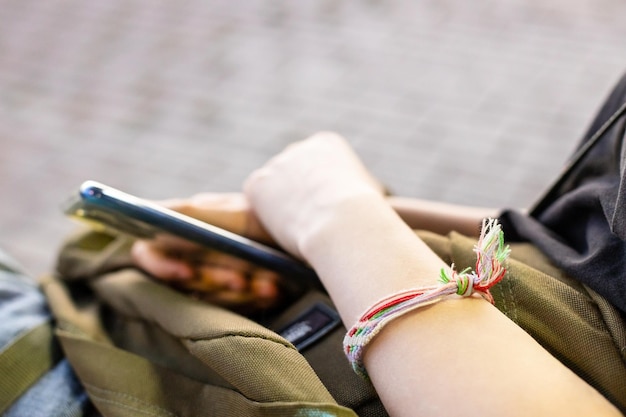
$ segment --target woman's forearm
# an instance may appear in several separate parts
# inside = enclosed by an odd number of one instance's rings
[[[416,229],[427,230],[441,234],[446,234],[451,231],[455,231],[470,236],[479,236],[482,219],[489,217],[495,217],[498,213],[498,209],[449,204],[451,203],[438,202],[413,198],[391,196],[386,199],[398,214],[411,228]]]
[[[486,301],[476,298],[451,298],[400,317],[387,326],[365,351],[365,363],[372,380],[385,405],[393,416],[424,416],[471,415],[489,416],[620,415],[609,402],[536,343],[531,337]],[[401,290],[435,284],[443,263],[399,218],[382,197],[365,196],[340,206],[332,218],[317,226],[302,244],[302,251],[320,275],[347,326],[351,326],[365,309],[382,297]]]
[[[432,285],[436,282],[440,269],[446,266],[441,259],[428,248],[379,195],[365,195],[345,202],[334,210],[332,217],[328,217],[315,228],[303,240],[300,246],[302,252],[318,273],[347,324],[352,324],[366,308],[385,295],[411,287]]]

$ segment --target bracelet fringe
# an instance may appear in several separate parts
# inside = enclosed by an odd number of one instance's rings
[[[477,243],[474,248],[477,258],[474,272],[468,268],[460,272],[456,272],[452,263],[450,273],[445,268],[441,269],[439,280],[440,285],[402,291],[391,295],[379,301],[366,311],[352,328],[347,332],[343,343],[345,353],[355,372],[364,378],[368,378],[363,362],[364,347],[392,320],[414,310],[434,303],[447,296],[455,294],[464,297],[470,296],[476,293],[493,304],[494,301],[489,289],[503,279],[506,273],[504,264],[510,253],[510,248],[504,244],[504,236],[499,223],[494,219],[485,219],[482,225],[481,234]]]

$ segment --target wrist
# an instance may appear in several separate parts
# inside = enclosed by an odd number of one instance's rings
[[[387,211],[393,213],[383,196],[375,192],[365,192],[345,199],[333,205],[332,209],[326,209],[326,215],[318,215],[309,224],[306,231],[301,234],[298,243],[298,248],[303,257],[310,262],[315,262],[315,259],[320,257],[321,253],[335,250],[331,246],[343,247],[343,242],[347,242],[364,237],[365,234],[370,234],[373,227],[384,217],[381,213]]]
[[[382,195],[375,196],[361,196],[345,202],[334,211],[332,216],[317,224],[302,242],[301,252],[316,271],[335,303],[344,322],[350,324],[354,323],[365,309],[379,299],[389,294],[411,287],[435,284],[441,268],[446,266],[415,234],[399,217],[386,202]]]

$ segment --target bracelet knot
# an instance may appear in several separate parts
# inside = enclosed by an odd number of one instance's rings
[[[474,291],[474,277],[468,274],[462,274],[453,273],[453,279],[456,283],[457,290],[455,294],[465,297],[472,295]]]
[[[363,364],[363,352],[365,347],[380,331],[388,322],[400,316],[416,309],[436,302],[447,296],[456,294],[460,296],[467,297],[477,293],[493,305],[494,301],[489,289],[504,278],[506,271],[504,264],[510,253],[510,248],[504,244],[504,237],[499,223],[493,219],[484,219],[481,234],[474,250],[477,256],[475,272],[468,268],[460,272],[456,272],[453,263],[449,273],[445,268],[441,268],[438,286],[405,290],[391,295],[381,300],[375,304],[362,315],[358,321],[346,334],[344,341],[344,351],[356,373],[367,378],[367,372]]]

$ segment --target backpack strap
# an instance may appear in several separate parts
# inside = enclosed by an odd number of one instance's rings
[[[11,375],[11,378],[0,378],[0,414],[4,413],[13,403],[60,360],[61,353],[54,339],[51,322],[45,322],[23,333],[0,352],[0,375]]]

